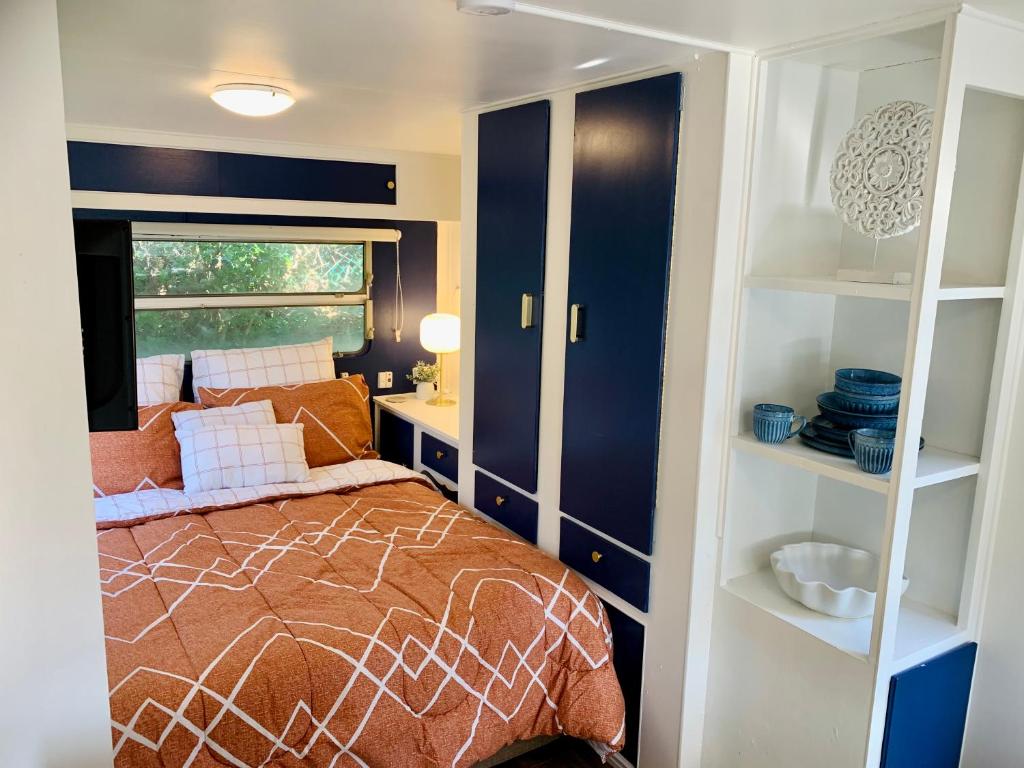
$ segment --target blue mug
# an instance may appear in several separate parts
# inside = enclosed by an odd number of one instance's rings
[[[762,442],[772,444],[780,444],[799,433],[806,425],[808,420],[804,417],[796,415],[793,408],[783,405],[762,403],[754,406],[753,415],[753,428],[755,437]],[[794,428],[794,423],[798,421],[799,425]]]
[[[864,472],[872,474],[883,474],[890,471],[893,463],[895,435],[895,431],[864,428],[851,431],[848,435],[848,441],[858,467]]]

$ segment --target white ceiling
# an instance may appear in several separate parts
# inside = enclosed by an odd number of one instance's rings
[[[680,61],[697,50],[632,35],[520,13],[498,18],[473,17],[455,12],[454,0],[58,0],[68,123],[238,138],[458,154],[460,110]],[[663,30],[746,49],[762,49],[935,7],[944,0],[540,0],[539,5]],[[289,87],[299,99],[295,108],[268,119],[242,118],[223,111],[207,98],[214,85],[235,81],[260,81]],[[993,10],[1024,15],[1024,0],[981,0]],[[598,56],[612,59],[601,67],[578,72],[573,66]]]

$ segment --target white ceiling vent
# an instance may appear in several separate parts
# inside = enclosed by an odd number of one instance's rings
[[[495,16],[507,14],[513,11],[515,7],[515,0],[457,0],[457,9],[462,12],[473,15],[488,16]]]

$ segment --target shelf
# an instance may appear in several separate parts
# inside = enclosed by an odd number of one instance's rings
[[[886,495],[889,489],[890,474],[873,475],[860,471],[853,460],[836,456],[812,449],[795,438],[780,445],[772,445],[760,442],[749,432],[733,438],[733,446],[739,450],[761,456],[823,476]],[[919,488],[978,474],[980,463],[978,458],[926,446],[919,454],[915,487]]]
[[[748,275],[744,280],[746,287],[753,288],[859,297],[901,301],[910,301],[912,285],[894,285],[874,283],[866,283],[838,280],[834,277],[824,276],[807,277],[797,276],[762,276]]]
[[[732,594],[853,657],[862,660],[867,660],[870,650],[872,617],[857,619],[839,619],[815,612],[788,597],[780,588],[772,571],[768,568],[728,581],[724,588]],[[931,657],[955,640],[959,631],[954,618],[922,604],[903,598],[900,603],[896,652],[897,664],[905,668]]]
[[[745,279],[746,287],[753,288],[858,297],[898,301],[910,301],[913,285],[897,285],[843,281],[827,276],[766,276],[748,275]],[[949,283],[941,286],[937,295],[940,301],[989,299],[1002,299],[1005,294],[1005,288],[1001,286]]]
[[[1005,286],[979,285],[948,283],[940,286],[938,297],[940,301],[991,299],[1002,299],[1005,295]]]

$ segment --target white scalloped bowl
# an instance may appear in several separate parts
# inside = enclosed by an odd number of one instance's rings
[[[788,596],[815,611],[839,618],[861,618],[874,614],[879,561],[876,556],[866,551],[836,544],[817,542],[805,542],[783,546],[771,555],[771,566],[780,586]],[[906,592],[910,581],[904,576],[901,593]]]

